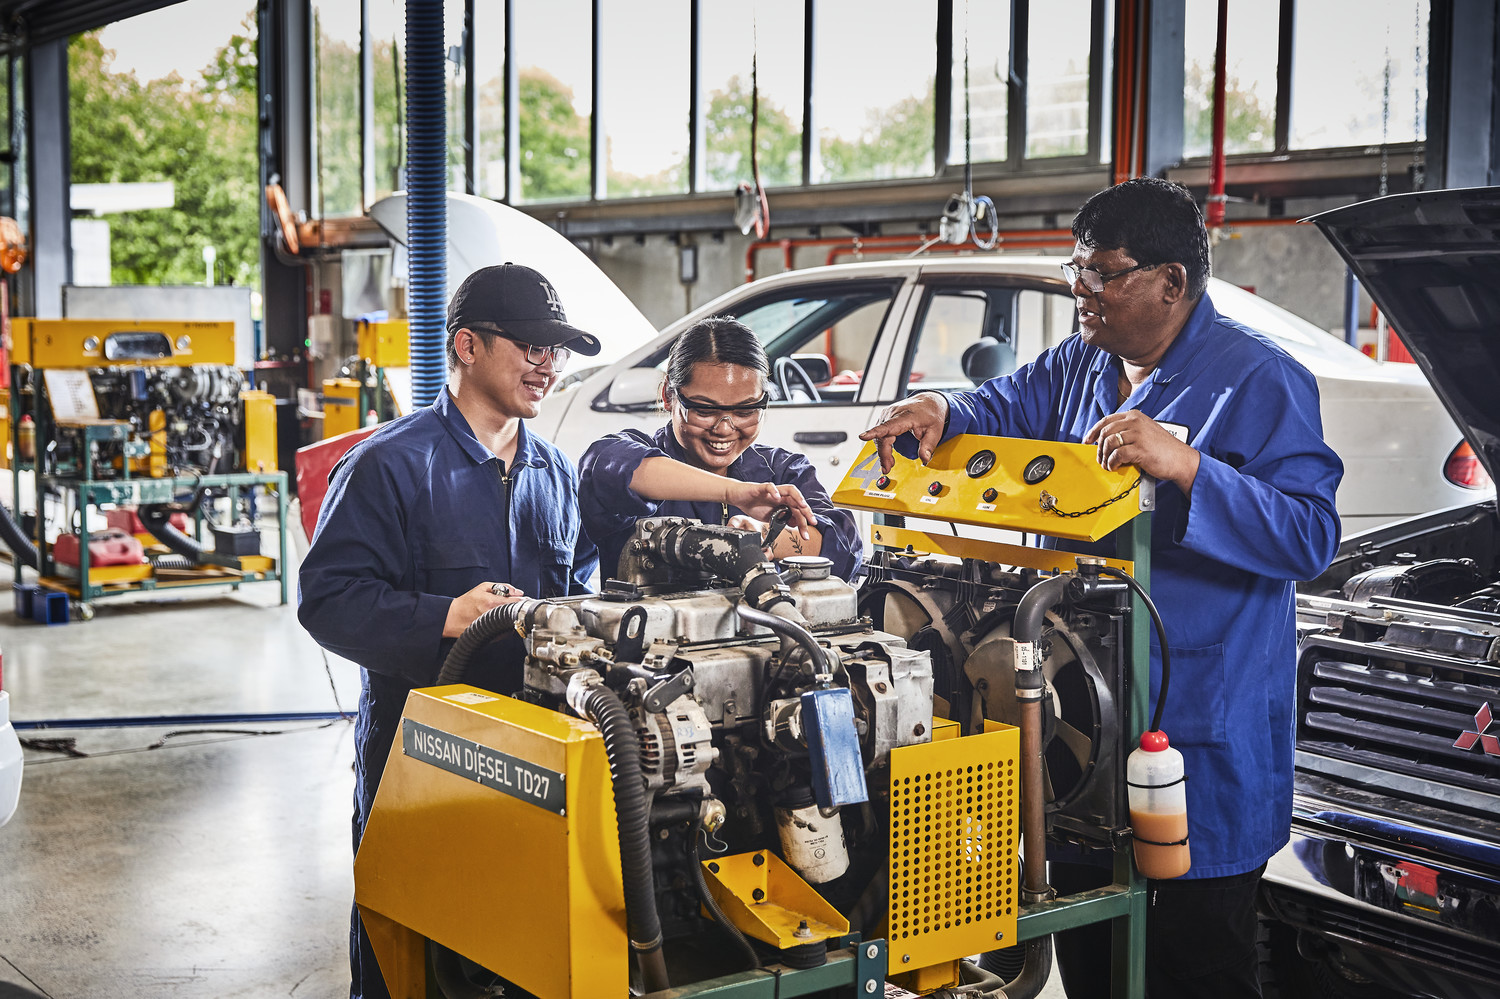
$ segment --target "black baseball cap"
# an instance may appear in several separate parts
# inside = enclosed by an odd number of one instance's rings
[[[449,302],[446,327],[451,337],[459,328],[500,329],[505,337],[524,343],[541,346],[564,345],[576,353],[593,356],[600,352],[600,342],[596,337],[568,324],[563,307],[554,287],[539,271],[523,265],[509,262],[480,268],[465,278]]]

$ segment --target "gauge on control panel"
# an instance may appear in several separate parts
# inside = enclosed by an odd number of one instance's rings
[[[1035,458],[1027,464],[1023,473],[1024,480],[1027,484],[1035,485],[1043,481],[1051,474],[1055,467],[1055,461],[1050,455],[1042,455]]]
[[[995,453],[991,450],[986,449],[975,453],[969,460],[966,466],[966,473],[971,478],[978,478],[984,476],[995,466]]]

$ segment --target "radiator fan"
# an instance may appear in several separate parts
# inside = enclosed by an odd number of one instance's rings
[[[1114,651],[1118,643],[1101,641],[1093,626],[1051,613],[1042,640],[1049,651],[1043,665],[1048,694],[1043,703],[1044,780],[1050,825],[1092,841],[1128,822],[1120,777],[1119,669]],[[929,579],[925,584],[890,578],[866,586],[860,607],[877,628],[905,638],[911,646],[934,654],[934,692],[951,704],[950,715],[972,732],[987,718],[1013,725],[1018,723],[1010,633],[1014,604],[981,614],[977,594],[972,601],[959,598],[965,584],[949,579]]]

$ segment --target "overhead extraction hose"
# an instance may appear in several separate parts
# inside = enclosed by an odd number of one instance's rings
[[[36,546],[26,537],[25,533],[5,509],[0,505],[0,537],[21,563],[35,569],[39,563],[39,555]]]
[[[406,0],[406,118],[408,290],[413,404],[418,407],[431,406],[446,382],[447,214],[447,123],[443,0]]]
[[[662,947],[662,930],[656,906],[649,829],[649,804],[640,768],[639,737],[619,697],[595,678],[575,700],[572,689],[568,701],[600,730],[610,768],[616,810],[628,935],[639,961],[646,993],[670,988]]]
[[[518,621],[529,621],[531,614],[543,602],[535,599],[523,599],[494,607],[482,614],[463,631],[446,657],[436,682],[439,685],[462,683],[471,660],[477,652],[502,635],[514,632]]]
[[[138,507],[138,517],[149,533],[173,552],[186,558],[195,565],[216,565],[236,570],[242,569],[242,564],[238,557],[223,555],[206,550],[190,537],[177,530],[169,521],[173,511],[166,504],[157,504]]]

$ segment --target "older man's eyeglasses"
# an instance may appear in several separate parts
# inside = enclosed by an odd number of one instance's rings
[[[1081,267],[1070,260],[1062,264],[1061,269],[1069,284],[1080,283],[1089,291],[1095,293],[1103,291],[1105,284],[1115,279],[1136,271],[1152,269],[1162,265],[1158,263],[1139,264],[1107,274],[1090,267]]]
[[[734,427],[743,427],[758,423],[769,404],[769,395],[763,395],[759,400],[735,406],[724,406],[694,401],[678,395],[676,401],[682,408],[685,421],[691,425],[703,428],[712,428],[722,421],[727,419]]]
[[[554,372],[561,373],[574,353],[571,349],[558,345],[538,345],[525,343],[509,336],[501,328],[472,325],[468,328],[474,331],[500,337],[509,341],[525,351],[527,362],[535,366],[541,366],[550,356]]]

